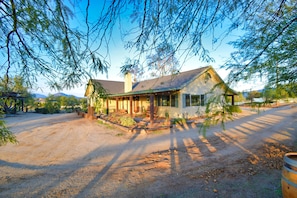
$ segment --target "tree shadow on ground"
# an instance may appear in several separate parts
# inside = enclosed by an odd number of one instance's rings
[[[36,177],[42,179],[46,175],[52,177],[44,184],[36,187],[37,189],[32,196],[63,195],[63,192],[67,195],[74,197],[101,196],[117,196],[126,197],[138,195],[141,196],[159,196],[160,192],[166,195],[173,195],[184,188],[186,184],[190,188],[194,187],[189,182],[197,183],[199,176],[205,174],[205,171],[210,171],[214,167],[224,169],[227,163],[223,159],[231,155],[240,157],[242,153],[249,156],[249,163],[259,163],[261,157],[252,146],[252,141],[262,142],[263,143],[269,141],[280,142],[284,139],[292,139],[296,129],[295,124],[297,119],[290,119],[289,122],[282,122],[287,117],[296,115],[296,111],[290,114],[285,112],[281,109],[266,112],[248,117],[242,118],[235,123],[231,122],[226,124],[226,129],[224,132],[219,126],[211,127],[204,139],[198,132],[197,128],[191,128],[187,130],[176,128],[171,128],[169,132],[159,135],[149,135],[149,141],[145,138],[138,139],[140,134],[136,133],[131,136],[123,145],[111,146],[106,145],[108,152],[105,154],[110,157],[102,163],[91,164],[92,160],[100,160],[101,155],[97,154],[104,148],[99,147],[78,159],[60,165],[48,166],[41,166],[29,165],[0,161],[0,166],[4,166],[19,169],[39,170],[44,173]],[[80,182],[79,174],[85,171],[88,174],[92,173],[84,183],[77,186],[70,186],[76,182]],[[151,153],[143,153],[147,147],[155,147],[155,152]],[[73,164],[86,159],[90,160],[77,165],[75,169],[71,168]],[[190,180],[184,184],[185,180],[178,181],[179,175],[186,177]],[[131,177],[136,175],[139,177],[144,171],[147,175],[137,180]],[[92,166],[96,166],[96,172],[88,172],[88,168]],[[167,165],[165,170],[160,168],[159,163]],[[17,194],[24,195],[20,188]],[[117,175],[119,177],[119,181],[114,181]],[[158,188],[153,188],[157,185],[161,186]],[[52,175],[57,173],[57,178]],[[25,178],[29,182],[31,178]],[[236,157],[231,158],[236,161]],[[70,180],[72,184],[67,184]],[[133,181],[137,182],[131,185]],[[142,187],[141,191],[138,186]],[[29,188],[27,192],[30,194]]]

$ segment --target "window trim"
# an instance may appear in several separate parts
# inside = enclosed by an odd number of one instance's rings
[[[183,102],[183,108],[188,107],[205,106],[206,100],[206,94],[183,94],[183,98],[182,96]],[[199,99],[193,99],[197,97]],[[196,101],[197,100],[199,101]]]
[[[178,94],[176,93],[177,94],[162,95],[158,95],[157,98],[157,104],[158,106],[171,107],[178,107]],[[174,101],[174,105],[173,103]],[[165,101],[167,102],[164,102]]]
[[[173,107],[178,107],[178,94],[177,93],[175,94],[170,95],[170,106]],[[174,100],[174,105],[173,103]]]

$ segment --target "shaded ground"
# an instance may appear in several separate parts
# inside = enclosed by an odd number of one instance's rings
[[[29,113],[6,118],[8,124],[19,140],[19,144],[0,147],[0,197],[281,197],[280,179],[283,157],[286,152],[297,150],[296,137],[297,108],[293,105],[263,110],[259,113],[247,110],[237,116],[236,120],[227,124],[225,132],[218,126],[208,130],[206,138],[202,137],[193,126],[174,127],[166,131],[158,131],[148,134],[126,133],[107,125],[99,125],[96,121],[81,118],[75,114],[41,115]]]

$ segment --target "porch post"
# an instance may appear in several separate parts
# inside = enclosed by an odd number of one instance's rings
[[[108,97],[106,100],[106,114],[108,115],[109,114],[109,110]]]
[[[24,113],[24,99],[22,97],[21,102],[22,107],[21,108],[23,109],[21,109]]]
[[[154,122],[154,96],[152,93],[150,96],[150,124],[152,125]]]
[[[17,102],[17,99],[15,97],[14,102],[15,100],[14,108],[13,112],[16,113],[17,111],[17,104],[16,106]]]
[[[133,114],[132,107],[133,96],[130,96],[129,99],[129,107],[130,113],[129,111],[131,118]]]
[[[118,112],[118,96],[116,99],[116,112]]]
[[[236,105],[235,104],[234,99],[234,95],[231,95],[232,99],[232,106]]]

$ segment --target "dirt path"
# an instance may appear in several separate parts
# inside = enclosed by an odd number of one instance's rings
[[[99,125],[96,121],[80,118],[75,114],[41,115],[28,113],[5,119],[19,141],[18,145],[8,145],[0,148],[0,197],[281,197],[280,186],[280,180],[283,154],[289,151],[296,150],[296,138],[297,108],[289,106],[264,110],[259,114],[249,111],[244,111],[235,121],[227,123],[224,132],[220,126],[210,128],[205,139],[199,134],[197,128],[173,128],[167,131],[160,131],[150,134],[128,134],[105,125]]]

